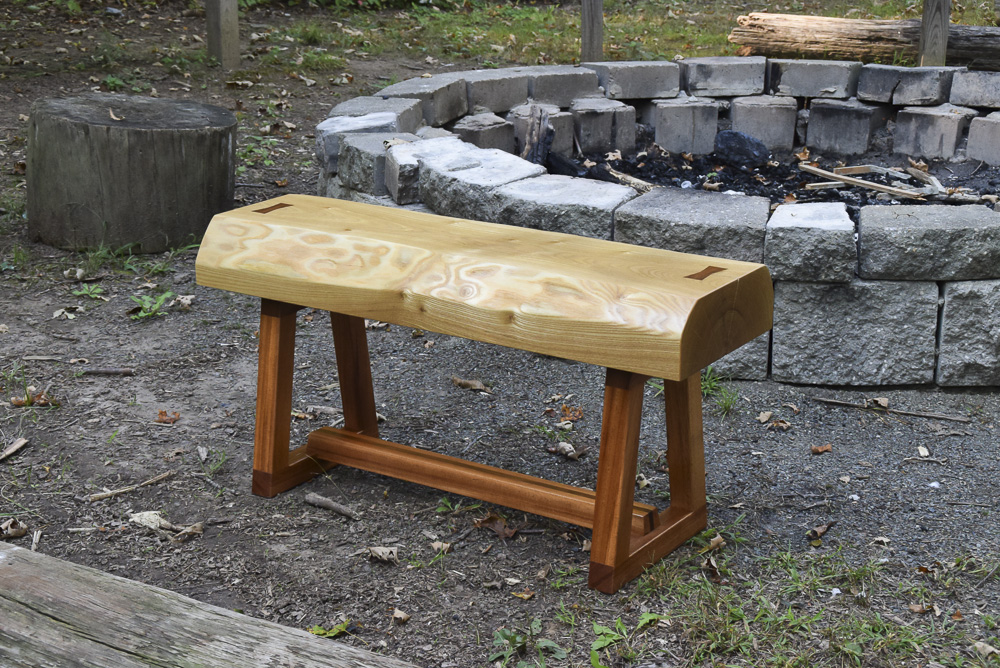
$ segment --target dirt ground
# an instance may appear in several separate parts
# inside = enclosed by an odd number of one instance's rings
[[[256,300],[195,285],[195,249],[156,256],[65,252],[31,242],[23,215],[25,128],[33,99],[82,93],[100,85],[108,72],[54,64],[72,29],[105,30],[123,37],[168,40],[203,30],[203,17],[181,15],[177,6],[144,18],[157,29],[143,31],[109,14],[67,19],[43,9],[0,36],[0,184],[0,451],[23,438],[28,444],[0,464],[0,523],[15,517],[28,531],[14,542],[53,555],[293,627],[321,627],[345,642],[431,667],[485,666],[495,651],[512,650],[498,662],[581,666],[782,665],[948,666],[996,665],[1000,614],[1000,531],[996,482],[1000,476],[1000,406],[996,389],[828,388],[723,381],[704,398],[710,529],[614,596],[586,590],[588,532],[564,524],[342,467],[271,500],[250,495],[258,318]],[[384,438],[573,484],[594,485],[603,373],[594,367],[392,326],[368,331]],[[257,164],[239,175],[238,206],[285,192],[315,192],[311,129],[336,101],[424,71],[424,63],[397,58],[352,63],[353,83],[317,86],[250,66],[254,87],[234,87],[216,70],[196,69],[189,77],[148,65],[129,71],[165,96],[191,98],[242,111],[241,134],[259,134],[278,118],[293,125],[273,134],[272,165]],[[340,399],[327,316],[306,310],[299,315],[293,443],[335,418]],[[642,437],[640,500],[665,504],[663,409],[650,385]],[[200,523],[204,532],[182,540],[131,521],[132,513],[155,511],[180,528]],[[134,298],[167,293],[192,297],[189,306],[166,299],[160,314],[133,320]],[[939,416],[903,415],[824,404],[822,397],[860,404],[879,396],[893,409]],[[357,521],[304,503],[308,491],[353,508]],[[548,451],[559,439],[591,449],[577,462]],[[88,497],[167,475],[165,479],[100,500]],[[397,548],[398,562],[372,559],[371,547]],[[461,389],[451,377],[483,381],[490,393]],[[251,25],[290,20],[280,14],[254,14]],[[496,530],[475,525],[491,513],[503,518]],[[3,7],[0,20],[8,25],[23,9]],[[701,553],[718,534],[727,545]],[[806,532],[819,526],[826,534],[812,543]],[[40,400],[30,407],[14,405],[27,394]],[[557,425],[566,414],[575,418],[566,432]],[[561,659],[542,638],[568,652]]]

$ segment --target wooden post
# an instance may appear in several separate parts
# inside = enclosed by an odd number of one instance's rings
[[[209,55],[216,58],[225,70],[237,69],[240,64],[240,57],[237,0],[205,0],[206,6],[208,46]]]
[[[603,49],[603,0],[582,0],[581,19],[581,62],[598,62],[604,60]]]
[[[945,66],[948,39],[950,10],[950,0],[923,0],[923,8],[919,52],[919,66]]]

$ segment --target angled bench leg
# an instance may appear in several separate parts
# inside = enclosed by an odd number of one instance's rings
[[[331,312],[331,321],[344,414],[344,430],[375,437],[379,436],[376,410],[373,392],[373,385],[364,319],[357,317]]]
[[[252,491],[256,495],[270,497],[308,480],[324,469],[323,465],[306,456],[305,446],[289,451],[296,312],[302,307],[263,298],[261,306],[257,394]]]
[[[595,520],[589,578],[590,587],[606,593],[613,593],[648,566],[672,551],[705,527],[707,519],[700,384],[700,373],[681,381],[664,381],[671,505],[660,514],[656,527],[643,536],[631,539],[620,518],[624,509],[630,508],[633,502],[638,450],[638,437],[644,376],[609,369],[605,397],[604,418],[596,494]]]

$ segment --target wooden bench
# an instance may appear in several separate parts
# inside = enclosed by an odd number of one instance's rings
[[[773,295],[769,272],[763,265],[695,256],[576,236],[463,220],[325,198],[291,195],[217,215],[208,227],[196,263],[199,284],[262,297],[253,492],[268,497],[293,487],[333,464],[347,465],[592,528],[590,587],[611,593],[707,525],[700,385],[700,369],[771,328]],[[364,319],[374,319],[607,367],[597,483],[593,492],[379,439]],[[303,446],[289,450],[295,312],[304,306],[330,311],[344,414],[344,427],[316,429]],[[644,382],[651,376],[664,379],[671,505],[664,511],[633,501]]]
[[[276,667],[317,668],[416,668],[413,664],[352,647],[295,629],[206,604],[170,591],[109,574],[0,542],[0,666],[7,668],[71,667],[76,668],[140,668],[159,667],[238,668]]]

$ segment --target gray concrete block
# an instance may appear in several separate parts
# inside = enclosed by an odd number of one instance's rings
[[[613,213],[617,207],[636,197],[636,192],[631,188],[621,185],[565,176],[544,174],[535,178],[523,179],[500,187],[491,192],[489,204],[489,217],[493,222],[604,239],[611,239],[613,221]]]
[[[947,386],[1000,386],[1000,320],[997,316],[1000,311],[1000,280],[954,282],[946,283],[944,287],[944,303],[941,318],[940,346],[937,373],[937,384]]]
[[[421,99],[424,122],[434,127],[441,126],[466,114],[468,110],[466,85],[463,79],[441,75],[424,78],[420,77],[412,78],[389,86],[378,92],[378,96],[398,98]]]
[[[386,142],[394,140],[416,141],[420,139],[414,134],[407,133],[357,133],[343,136],[341,147],[338,174],[343,185],[353,190],[378,196],[388,195],[385,183],[385,163],[387,147]]]
[[[982,205],[951,206],[947,205],[893,205],[862,207],[859,223],[859,276],[868,279],[883,279],[949,281],[1000,278],[1000,214]]]
[[[976,71],[963,71],[954,73],[949,101],[954,105],[977,107],[1000,107],[1000,72]]]
[[[843,61],[776,59],[767,59],[767,91],[774,95],[813,98],[828,98],[845,99],[855,95],[862,66],[862,62]]]
[[[420,99],[400,98],[386,98],[375,96],[361,96],[346,100],[334,106],[327,117],[345,116],[356,117],[374,113],[389,112],[393,113],[397,116],[396,130],[400,132],[414,132],[423,124],[422,105]]]
[[[525,102],[528,99],[530,76],[516,68],[466,71],[436,75],[443,78],[461,79],[465,81],[467,98],[468,113],[478,114],[486,112],[501,113]]]
[[[317,125],[315,131],[315,153],[323,171],[329,174],[337,173],[342,136],[350,133],[393,132],[398,131],[398,115],[390,111],[365,114],[361,116],[340,116],[328,118]]]
[[[765,230],[769,211],[769,202],[766,198],[724,194],[677,188],[658,188],[619,207],[615,214],[615,240],[628,243],[688,253],[760,263],[763,258]]]
[[[516,147],[515,153],[520,154],[524,147],[524,139],[530,120],[532,106],[540,106],[548,115],[549,122],[553,129],[553,141],[549,151],[568,157],[574,150],[574,124],[573,115],[569,112],[560,110],[559,106],[541,103],[530,103],[513,108],[508,114],[507,119],[513,124],[514,128]]]
[[[933,383],[934,379],[938,299],[938,286],[933,282],[895,281],[855,281],[845,284],[829,284],[780,281],[775,284],[775,315],[772,333],[771,378],[781,382],[830,385],[900,385]]]
[[[461,141],[457,136],[433,138],[391,146],[387,151],[385,167],[385,185],[389,195],[397,203],[402,205],[420,202],[419,175],[419,159],[424,156],[439,155],[456,155],[476,147]]]
[[[874,131],[885,124],[889,116],[889,110],[886,106],[861,103],[856,100],[830,100],[820,99],[812,101],[807,132],[807,145],[817,150],[849,155],[863,154],[867,151]]]
[[[569,107],[576,98],[603,96],[598,88],[597,73],[590,69],[568,65],[555,65],[520,68],[513,68],[530,74],[529,94],[533,101],[553,104],[563,108]]]
[[[770,349],[770,331],[752,340],[736,350],[729,353],[718,360],[711,365],[714,371],[724,378],[740,380],[766,380],[768,376]]]
[[[1000,165],[1000,112],[993,112],[986,116],[972,119],[970,126],[966,152],[969,159],[982,160],[992,165]]]
[[[763,93],[767,58],[758,56],[744,57],[722,57],[689,58],[679,61],[681,69],[681,88],[691,95],[725,97],[754,95]]]
[[[718,129],[718,115],[719,107],[718,102],[686,96],[682,94],[676,98],[665,100],[656,100],[652,115],[652,124],[654,128],[654,141],[667,151],[676,153],[685,152],[704,154],[713,152],[715,139]]]
[[[481,148],[495,148],[510,153],[514,153],[516,148],[514,127],[512,123],[492,113],[482,113],[463,117],[452,126],[452,131],[464,141],[475,145]]]
[[[771,150],[791,150],[794,144],[798,105],[794,98],[760,95],[759,96],[737,97],[731,101],[730,113],[732,121],[731,129],[755,137]]]
[[[950,104],[931,107],[906,107],[898,112],[893,137],[893,151],[907,156],[933,158],[950,158],[954,156],[957,147],[971,119],[978,114],[975,110]]]
[[[908,67],[872,64],[866,64],[862,69],[859,80],[857,96],[859,100],[871,102],[891,103],[898,106],[938,105],[948,101],[952,85],[953,75],[957,72],[967,71],[964,67]]]
[[[604,88],[606,97],[612,99],[646,99],[675,97],[679,91],[680,68],[676,63],[661,61],[609,61],[583,63],[583,67],[594,70],[597,74],[600,86]]]
[[[456,137],[456,135],[452,132],[443,128],[424,125],[415,131],[415,134],[422,139],[427,139],[447,137]]]
[[[845,283],[854,279],[857,269],[857,249],[855,239],[855,225],[848,215],[845,203],[804,203],[779,205],[767,222],[764,253],[764,262],[768,267],[774,280],[780,280]]]
[[[581,98],[573,101],[570,110],[574,119],[574,130],[581,149],[584,153],[603,152],[613,149],[617,149],[624,152],[630,152],[635,149],[636,123],[634,108],[619,101],[602,98]]]
[[[419,159],[419,175],[421,199],[430,209],[440,214],[490,222],[487,206],[490,192],[494,189],[521,179],[534,177],[545,173],[545,169],[497,149],[478,149],[472,148],[457,155],[449,154],[427,156]]]

